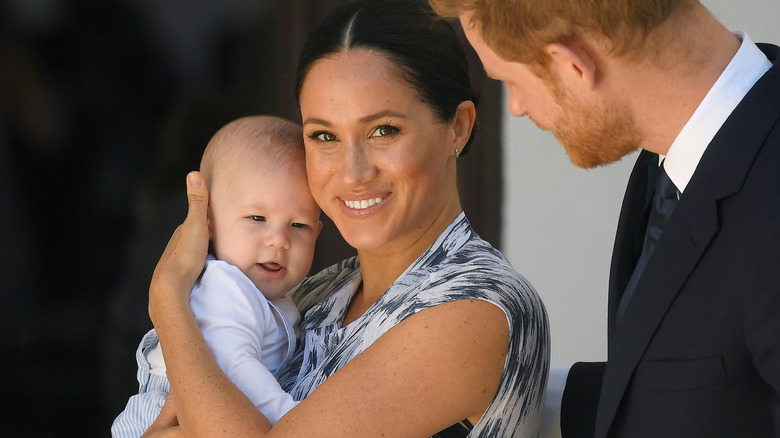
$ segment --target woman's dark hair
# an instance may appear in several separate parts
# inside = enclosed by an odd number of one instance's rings
[[[298,65],[295,91],[298,102],[304,81],[314,63],[331,54],[340,53],[359,48],[374,50],[386,54],[396,65],[403,78],[418,94],[441,121],[453,120],[458,104],[471,99],[476,106],[477,98],[472,90],[464,49],[451,25],[436,16],[425,1],[411,0],[359,0],[350,2],[332,11],[311,34],[302,50]],[[466,153],[474,138],[475,128],[461,154]]]

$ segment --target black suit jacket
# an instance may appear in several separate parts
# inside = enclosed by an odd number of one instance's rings
[[[660,239],[619,326],[615,320],[616,309],[640,252],[644,225],[641,218],[648,195],[649,170],[656,155],[642,151],[631,175],[622,207],[613,254],[609,285],[608,362],[597,364],[577,363],[569,373],[561,413],[563,436],[632,437],[780,437],[780,62],[780,47],[759,45],[775,65],[755,84],[710,143]]]

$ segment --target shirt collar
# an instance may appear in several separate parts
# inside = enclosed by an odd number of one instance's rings
[[[756,82],[771,68],[772,64],[744,31],[732,33],[742,42],[738,51],[673,142],[664,160],[665,170],[680,192],[684,191],[708,145],[732,112]]]

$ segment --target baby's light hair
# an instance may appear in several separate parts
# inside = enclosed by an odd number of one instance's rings
[[[207,145],[204,151],[200,166],[200,170],[206,180],[207,186],[211,189],[217,169],[223,167],[225,163],[257,163],[261,161],[276,166],[297,162],[303,162],[305,158],[302,129],[299,125],[285,119],[273,116],[261,115],[255,115],[239,118],[229,123],[216,132]]]

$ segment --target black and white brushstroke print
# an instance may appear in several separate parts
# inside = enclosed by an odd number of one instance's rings
[[[305,398],[327,378],[371,345],[382,335],[403,320],[421,310],[458,299],[477,299],[492,303],[503,309],[509,323],[510,339],[504,371],[497,394],[483,416],[468,437],[515,437],[538,436],[549,364],[550,342],[548,321],[545,309],[535,290],[525,278],[518,274],[502,254],[475,233],[462,212],[437,239],[432,246],[413,263],[366,313],[346,327],[341,325],[350,300],[361,280],[361,272],[357,257],[345,260],[305,280],[292,295],[303,315],[302,338],[294,357],[280,374],[280,384],[298,400]]]

